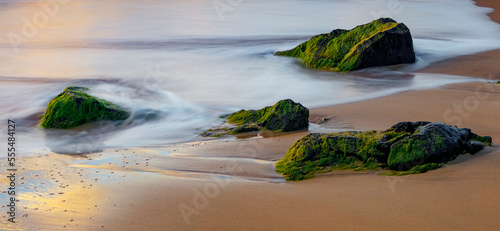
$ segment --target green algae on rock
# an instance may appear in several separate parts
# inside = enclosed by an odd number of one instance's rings
[[[405,171],[390,171],[382,173],[381,174],[381,175],[394,176],[402,176],[406,175],[423,173],[440,168],[444,166],[446,164],[444,163],[428,163],[430,164],[418,165],[414,167],[409,170]]]
[[[275,166],[277,172],[283,175],[289,180],[301,180],[313,177],[316,172],[320,172],[329,168],[359,168],[366,164],[376,164],[375,158],[381,154],[377,149],[376,142],[381,138],[381,134],[376,132],[357,133],[349,132],[344,133],[330,134],[310,134],[297,141],[288,151],[284,158],[277,162]]]
[[[64,91],[50,101],[40,124],[42,128],[52,128],[67,129],[76,127],[87,123],[104,120],[123,120],[129,117],[129,113],[117,105],[105,100],[94,97],[87,94],[88,88],[71,86],[66,88]]]
[[[277,172],[283,175],[289,180],[301,180],[313,177],[317,173],[339,169],[371,170],[378,169],[386,169],[395,170],[389,175],[403,175],[421,173],[441,167],[445,163],[454,159],[460,154],[469,153],[474,154],[481,150],[485,145],[491,145],[491,137],[476,135],[466,128],[461,129],[442,123],[418,122],[401,122],[385,131],[350,132],[327,134],[309,134],[298,141],[289,149],[284,158],[277,162],[275,166]]]
[[[307,129],[309,125],[308,119],[309,117],[309,110],[299,103],[296,103],[290,99],[284,99],[272,106],[268,106],[259,110],[243,110],[227,115],[226,122],[229,124],[236,125],[236,127],[229,126],[219,127],[204,132],[200,135],[205,136],[221,137],[227,135],[232,135],[249,132],[258,131],[262,129],[266,129],[271,131],[286,132],[302,130]]]
[[[269,106],[259,110],[241,110],[228,116],[227,121],[229,123],[239,125],[256,125],[272,131],[281,131],[286,132],[307,129],[309,124],[308,120],[309,116],[309,110],[305,107],[298,103],[296,103],[290,99],[286,99],[280,101],[273,106]]]
[[[381,18],[367,24],[358,26],[351,30],[338,29],[326,34],[321,34],[313,37],[309,40],[290,50],[276,52],[275,55],[282,56],[286,56],[299,58],[306,66],[313,68],[347,72],[368,67],[412,63],[416,61],[411,33],[407,26],[402,23],[398,23],[392,19],[388,18]]]

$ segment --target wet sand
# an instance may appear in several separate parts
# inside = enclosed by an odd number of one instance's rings
[[[123,150],[111,150],[79,157],[40,153],[40,157],[22,159],[18,179],[19,187],[18,223],[14,226],[2,220],[3,229],[14,228],[29,230],[321,230],[496,230],[500,228],[500,197],[500,149],[496,146],[487,148],[474,156],[464,155],[443,168],[423,174],[398,177],[381,176],[376,173],[366,173],[343,171],[300,182],[286,182],[274,171],[273,162],[283,157],[289,147],[308,132],[300,132],[271,137],[240,140],[210,140],[164,147],[154,147]],[[445,86],[439,89],[412,91],[365,101],[329,107],[311,109],[311,122],[327,117],[332,118],[322,126],[333,129],[382,130],[400,121],[438,121],[470,128],[479,135],[490,135],[497,144],[500,139],[500,86],[489,83],[464,83]],[[494,51],[445,61],[430,67],[434,73],[458,74],[451,72],[460,69],[471,72],[470,76],[498,78],[496,65],[487,65],[491,61],[489,57],[499,58]],[[473,63],[477,69],[465,68],[462,62]],[[479,1],[480,4],[498,4],[493,1]],[[6,179],[1,179],[2,186],[7,183]]]
[[[343,171],[301,182],[286,182],[274,172],[273,161],[281,158],[289,147],[307,132],[301,132],[261,139],[204,141],[165,147],[107,151],[78,158],[53,154],[39,158],[30,158],[22,162],[26,185],[21,200],[26,209],[22,208],[21,224],[46,230],[286,230],[314,230],[332,228],[346,230],[437,230],[493,230],[500,228],[499,214],[500,200],[497,195],[500,189],[500,151],[497,146],[487,148],[475,156],[465,155],[441,169],[423,174],[400,177],[381,176],[376,173],[366,173]],[[414,121],[423,120],[461,123],[461,127],[468,127],[480,135],[491,135],[495,141],[500,139],[500,124],[496,121],[500,110],[500,86],[487,83],[466,83],[445,86],[441,89],[408,92],[367,101],[310,110],[312,116],[333,118],[323,126],[335,128],[359,130],[384,129],[399,121],[409,120]],[[447,117],[456,119],[455,105],[474,102],[477,97],[479,104],[473,108],[463,105],[465,116],[459,121],[447,121]]]

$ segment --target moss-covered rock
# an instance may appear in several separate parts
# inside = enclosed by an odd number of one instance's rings
[[[282,174],[289,180],[302,180],[312,177],[316,172],[324,170],[328,167],[343,168],[348,166],[351,168],[361,168],[366,164],[376,163],[376,159],[383,155],[378,149],[378,142],[381,138],[383,134],[376,132],[366,132],[362,133],[344,132],[346,133],[326,134],[310,134],[297,141],[288,151],[284,158],[277,162],[275,166],[277,172]]]
[[[482,137],[472,133],[470,129],[464,128],[460,129],[443,123],[434,123],[418,127],[413,134],[393,144],[391,148],[387,163],[390,169],[402,171],[410,169],[416,166],[431,163],[443,163],[454,159],[459,155],[469,152],[475,153],[480,150],[486,145],[491,145],[491,137]]]
[[[239,125],[253,125],[265,128],[272,131],[281,131],[286,132],[307,129],[309,124],[308,120],[309,116],[309,110],[300,104],[288,99],[280,101],[273,106],[269,106],[259,110],[241,110],[228,116],[227,121],[229,123]]]
[[[325,69],[336,71],[351,71],[368,67],[412,63],[416,60],[410,31],[403,23],[398,23],[392,19],[388,18],[381,18],[365,25],[361,25],[351,30],[346,30],[338,29],[326,34],[321,34],[313,37],[309,40],[290,50],[276,52],[274,55],[294,57],[299,58],[306,65],[312,68]]]
[[[265,129],[278,132],[287,132],[303,130],[308,128],[309,122],[309,110],[304,106],[289,99],[285,99],[280,101],[274,105],[265,107],[259,110],[243,110],[221,117],[226,119],[227,124],[219,127],[213,128],[200,134],[201,136],[210,137],[224,137],[228,135],[234,135],[242,133],[253,132]]]
[[[381,175],[396,176],[402,176],[406,175],[423,173],[440,168],[444,166],[446,164],[444,163],[428,163],[430,164],[419,165],[415,166],[411,169],[407,171],[390,171],[382,173],[381,174]]]
[[[255,125],[243,125],[236,127],[230,131],[230,134],[234,134],[245,133],[250,132],[259,131],[259,127]]]
[[[129,117],[129,113],[115,104],[108,101],[91,96],[85,93],[88,89],[83,87],[68,87],[61,93],[50,101],[41,122],[41,128],[56,128],[65,129],[77,127],[83,124],[103,120],[123,120]]]
[[[402,122],[395,125],[386,131],[350,132],[327,134],[309,134],[298,141],[289,149],[284,158],[276,163],[276,171],[282,174],[289,180],[302,180],[312,177],[315,173],[337,169],[350,169],[365,170],[379,168],[395,170],[400,173],[390,173],[394,175],[402,175],[426,172],[441,167],[445,163],[456,158],[460,154],[469,153],[474,154],[486,145],[491,145],[491,137],[484,137],[476,135],[466,128],[459,129],[455,127],[441,123],[419,122]]]

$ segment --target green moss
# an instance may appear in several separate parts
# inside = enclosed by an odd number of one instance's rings
[[[445,163],[454,159],[459,155],[471,151],[476,152],[482,149],[481,145],[471,143],[471,139],[491,145],[491,137],[483,137],[472,133],[470,129],[461,129],[441,123],[419,122],[402,122],[395,125],[388,130],[383,132],[374,131],[360,132],[347,132],[327,134],[310,134],[297,141],[288,151],[283,159],[279,160],[275,165],[276,171],[284,176],[288,180],[300,180],[312,177],[316,174],[336,170],[352,170],[357,171],[389,169],[398,171],[389,171],[384,175],[404,175],[422,173],[442,167]]]
[[[229,123],[241,126],[243,125],[247,125],[251,127],[262,127],[272,131],[281,131],[285,132],[306,129],[308,125],[309,110],[300,104],[296,103],[289,99],[279,101],[279,102],[272,106],[269,106],[259,110],[241,110],[228,116],[227,121]]]
[[[418,162],[421,160],[425,159],[426,155],[427,155],[426,151],[437,152],[444,149],[445,145],[440,134],[438,133],[434,133],[428,134],[432,142],[425,143],[418,135],[419,131],[418,128],[410,139],[410,137],[395,144],[391,149],[387,163],[389,168],[395,170],[403,170],[407,169],[411,167],[411,162]],[[491,146],[491,137],[485,137],[472,134],[472,140],[478,141],[490,146]],[[449,156],[448,159],[454,159],[454,156]],[[462,154],[463,153],[456,153],[455,155]]]
[[[207,131],[201,134],[201,136],[223,137],[223,136],[256,131],[264,129],[277,132],[286,132],[304,130],[308,128],[309,124],[309,110],[304,106],[289,99],[278,101],[274,106],[268,106],[259,110],[241,110],[237,112],[220,117],[225,118],[227,123],[235,125],[236,127],[224,125]]]
[[[446,164],[444,163],[429,163],[427,164],[415,166],[411,169],[407,171],[390,171],[382,173],[381,174],[381,175],[396,176],[402,176],[406,175],[423,173],[440,168],[444,166]]]
[[[357,171],[366,170],[375,170],[381,168],[386,164],[376,162],[376,160],[386,155],[378,150],[378,143],[385,134],[375,131],[358,133],[354,132],[337,133],[323,135],[311,134],[299,140],[289,149],[284,158],[277,162],[275,166],[277,172],[285,176],[286,180],[302,180],[312,177],[316,173],[320,172],[324,169],[346,170],[348,169]]]
[[[395,28],[399,23],[387,22],[379,19],[367,24],[359,26],[350,31],[344,30],[336,30],[328,34],[323,34],[313,37],[308,41],[299,45],[295,48],[287,51],[276,52],[276,55],[284,56],[297,57],[306,65],[313,68],[324,69],[329,69],[337,71],[350,71],[358,68],[360,53],[355,52],[363,46],[363,42],[375,36],[382,36],[381,32]]]
[[[47,109],[42,119],[40,126],[43,128],[59,128],[64,129],[73,128],[86,123],[102,120],[125,120],[130,114],[115,104],[108,101],[91,96],[85,93],[88,89],[83,87],[68,87],[60,94],[49,102]]]
[[[401,163],[406,163],[420,159],[425,156],[425,150],[422,148],[424,144],[421,140],[417,139],[413,139],[408,139],[402,140],[392,147],[389,156],[387,164],[390,169],[395,169],[399,168]]]
[[[430,134],[433,142],[431,143],[425,143],[418,135],[420,131],[417,129],[412,137],[405,140],[402,140],[392,147],[388,160],[388,165],[390,169],[401,169],[403,164],[409,163],[411,162],[420,160],[426,156],[426,150],[430,149],[434,152],[440,150],[444,147],[444,143],[441,136],[437,133]]]
[[[492,141],[491,137],[487,136],[480,136],[476,134],[473,134],[472,140],[480,142],[488,146],[492,146]]]
[[[370,131],[372,132],[368,132],[360,133],[353,136],[360,138],[358,142],[358,149],[357,154],[362,161],[367,161],[369,158],[374,157],[378,158],[383,156],[384,154],[378,150],[380,140],[381,140],[384,135],[385,134],[374,131]]]
[[[356,169],[356,171],[372,170],[375,171],[382,169],[385,167],[385,164],[378,163],[373,159],[372,159],[363,164],[360,168]]]
[[[250,132],[257,131],[260,129],[257,126],[253,125],[241,125],[243,126],[239,126],[233,129],[228,133],[232,134],[236,134]]]
[[[272,107],[265,107],[265,108],[258,110],[241,110],[228,116],[227,121],[229,123],[238,125],[251,124],[256,124],[261,123],[268,118],[272,110]]]
[[[388,142],[393,143],[402,139],[406,137],[407,136],[411,135],[411,134],[407,132],[403,132],[387,131],[389,132],[385,132],[384,134],[386,137],[388,141]]]

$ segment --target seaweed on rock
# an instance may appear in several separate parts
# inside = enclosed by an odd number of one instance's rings
[[[259,110],[243,110],[227,115],[226,122],[237,127],[221,127],[209,130],[201,134],[203,136],[211,136],[220,137],[228,134],[232,135],[242,133],[256,131],[263,129],[280,132],[287,132],[303,130],[308,128],[309,124],[308,117],[309,119],[309,110],[299,103],[296,103],[290,99],[286,99],[278,102],[272,106],[268,106]]]
[[[351,71],[363,68],[375,66],[391,65],[415,62],[415,56],[411,34],[409,29],[403,23],[398,23],[392,19],[388,18],[381,18],[364,25],[361,25],[351,30],[338,29],[326,34],[321,34],[313,37],[309,40],[290,50],[276,52],[275,55],[282,56],[286,56],[299,58],[307,67],[337,71]]]
[[[309,134],[298,141],[289,149],[284,158],[278,161],[275,165],[277,172],[283,175],[289,180],[302,180],[312,177],[317,173],[338,169],[368,170],[373,169],[388,169],[397,171],[391,175],[401,175],[421,173],[441,167],[445,163],[454,159],[459,155],[469,152],[473,154],[480,150],[486,145],[491,145],[491,137],[478,135],[465,128],[460,129],[443,123],[417,122],[401,122],[385,131],[350,132],[327,134]]]
[[[50,101],[41,122],[40,126],[43,128],[52,128],[67,129],[76,127],[88,123],[103,120],[123,120],[129,117],[129,113],[117,105],[106,100],[91,96],[87,94],[88,88],[71,86],[66,88],[64,91]]]
[[[272,131],[281,131],[286,132],[307,129],[309,124],[308,120],[309,114],[309,110],[300,104],[295,102],[290,99],[286,99],[278,102],[273,106],[269,106],[259,110],[241,110],[228,116],[227,121],[229,123],[239,125],[254,125],[262,127]]]

